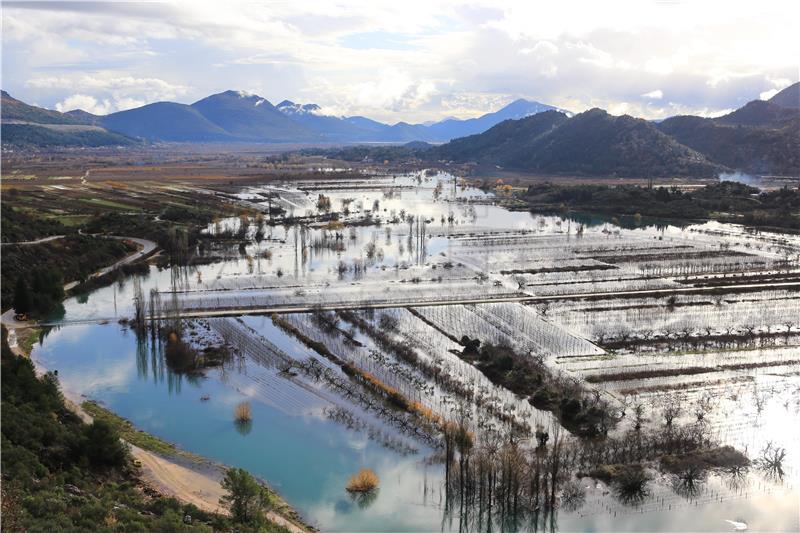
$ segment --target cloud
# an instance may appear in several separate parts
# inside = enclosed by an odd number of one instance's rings
[[[105,115],[113,111],[114,107],[108,99],[101,102],[92,96],[81,94],[73,94],[55,105],[56,110],[63,112],[79,109],[98,115]]]
[[[76,91],[54,105],[57,110],[64,111],[80,108],[95,114],[105,114],[141,106],[155,101],[172,100],[186,93],[188,87],[167,82],[157,78],[139,78],[122,73],[112,72],[99,72],[91,74],[66,74],[54,76],[36,76],[26,81],[26,86],[37,89]]]
[[[450,116],[480,115],[518,97],[526,97],[578,111],[597,106],[658,118],[675,110],[715,112],[740,106],[747,101],[781,88],[776,81],[796,82],[800,41],[794,38],[800,7],[788,1],[769,3],[755,11],[744,1],[648,2],[621,0],[612,11],[602,4],[579,2],[537,3],[510,0],[499,6],[488,0],[378,2],[354,0],[332,3],[321,0],[283,4],[279,10],[260,3],[233,2],[223,8],[216,2],[169,3],[3,2],[3,87],[22,98],[53,106],[79,95],[94,98],[99,107],[108,102],[114,109],[166,99],[190,102],[225,89],[250,89],[274,102],[284,99],[313,101],[324,108],[391,121],[422,121]]]

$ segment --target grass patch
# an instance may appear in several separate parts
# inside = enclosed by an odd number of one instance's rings
[[[17,344],[24,354],[30,356],[34,344],[39,343],[41,332],[42,332],[41,328],[35,327],[33,328],[20,328],[16,329]]]
[[[81,198],[80,201],[93,205],[98,205],[104,207],[115,209],[130,211],[138,211],[138,208],[128,205],[104,199],[98,198],[89,198],[87,199]]]
[[[116,429],[123,439],[133,445],[148,451],[153,452],[168,458],[181,458],[190,460],[196,463],[209,463],[204,458],[178,448],[173,444],[138,429],[128,420],[106,409],[93,401],[86,401],[80,406],[96,420],[103,420]]]
[[[92,219],[92,215],[54,215],[52,216],[48,216],[45,218],[49,218],[59,222],[66,227],[76,227],[81,226],[85,224]]]

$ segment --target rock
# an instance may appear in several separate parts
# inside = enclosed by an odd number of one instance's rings
[[[74,495],[79,496],[83,495],[83,491],[76,486],[71,484],[64,484],[64,489],[69,493]]]

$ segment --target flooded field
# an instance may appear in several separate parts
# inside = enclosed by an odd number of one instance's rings
[[[244,187],[235,199],[262,212],[260,216],[220,219],[210,224],[195,266],[158,270],[70,299],[32,355],[39,365],[57,371],[66,393],[98,401],[142,429],[218,462],[248,469],[279,491],[308,521],[326,531],[577,530],[733,530],[740,522],[755,530],[798,530],[800,448],[800,237],[711,222],[681,227],[647,220],[612,220],[580,214],[546,215],[506,209],[501,192],[477,190],[456,176],[423,174],[322,180]],[[180,333],[179,344],[207,359],[225,352],[219,364],[182,369],[182,355],[156,334],[156,327]],[[344,489],[350,476],[364,466],[373,469],[381,480],[379,490],[355,497]],[[749,460],[688,465],[686,455],[730,445]],[[623,483],[607,465],[633,465],[641,483]],[[249,400],[253,419],[244,425],[233,422],[234,407]]]

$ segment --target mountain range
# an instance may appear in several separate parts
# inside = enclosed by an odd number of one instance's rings
[[[64,113],[28,106],[3,92],[3,122],[18,120],[20,116],[28,117],[23,121],[32,124],[71,124],[97,127],[135,139],[150,141],[189,142],[264,142],[277,143],[300,142],[306,143],[377,142],[404,142],[416,140],[442,142],[455,138],[482,132],[503,120],[521,118],[556,107],[520,99],[495,112],[471,119],[449,119],[431,124],[412,124],[401,122],[389,125],[360,116],[341,117],[324,114],[317,104],[298,104],[285,99],[276,106],[260,96],[239,91],[226,91],[202,99],[190,105],[171,102],[160,102],[103,116],[94,115],[83,110],[74,110]],[[4,112],[7,104],[10,112]],[[30,109],[21,111],[25,105]]]
[[[149,141],[194,142],[352,143],[363,142],[447,142],[437,147],[411,148],[427,159],[464,162],[536,173],[636,176],[711,176],[723,171],[738,170],[755,174],[800,175],[800,83],[793,84],[766,101],[754,100],[739,109],[718,118],[675,116],[656,123],[629,116],[614,116],[596,108],[576,115],[538,102],[517,100],[497,111],[470,120],[449,119],[429,124],[385,124],[362,116],[338,117],[324,114],[319,106],[285,100],[276,105],[256,95],[233,90],[209,96],[192,104],[160,102],[99,117],[79,109],[63,113],[25,104],[2,91],[2,132],[4,144],[11,146],[82,146],[125,145]]]
[[[457,139],[424,152],[424,158],[460,162],[470,162],[486,167],[498,167],[534,173],[592,175],[643,176],[714,176],[724,171],[738,170],[749,173],[800,176],[800,82],[780,92],[767,101],[755,100],[724,116],[712,119],[694,116],[676,116],[657,123],[625,115],[613,116],[600,109],[592,109],[571,117],[555,111],[548,111],[521,119],[502,122],[480,134]]]

